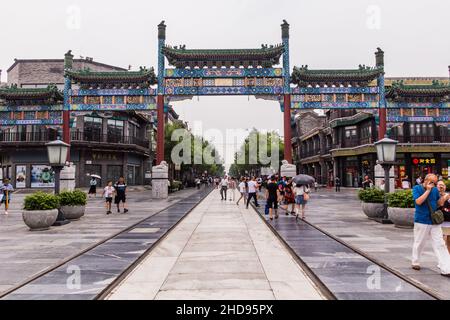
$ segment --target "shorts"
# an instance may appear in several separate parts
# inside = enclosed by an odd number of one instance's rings
[[[106,203],[112,203],[113,198],[111,197],[106,197],[105,200]]]
[[[115,198],[115,204],[119,204],[121,202],[125,203],[126,201],[126,197],[123,193],[123,195],[117,195]]]
[[[442,227],[443,235],[447,237],[450,237],[450,223],[446,221],[440,226]]]
[[[267,207],[269,208],[278,209],[278,202],[276,198],[268,198],[267,201]]]
[[[306,202],[308,201],[304,200],[304,196],[302,195],[297,195],[295,199],[295,203],[299,205],[305,205],[308,203]]]

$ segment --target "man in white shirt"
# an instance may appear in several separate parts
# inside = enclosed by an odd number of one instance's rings
[[[248,183],[248,195],[246,208],[248,209],[249,205],[251,199],[254,198],[255,206],[258,207],[259,207],[259,205],[257,199],[256,193],[259,186],[259,185],[257,182],[255,177],[253,177]]]
[[[226,175],[221,181],[220,184],[220,188],[221,200],[227,200],[227,195],[228,183],[228,179]]]

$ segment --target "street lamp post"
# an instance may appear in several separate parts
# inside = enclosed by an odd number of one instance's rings
[[[388,219],[388,215],[387,206],[388,208],[387,200],[387,196],[390,191],[390,167],[396,164],[396,149],[398,141],[390,139],[386,136],[384,138],[374,143],[376,147],[378,162],[384,169],[384,189],[385,193],[384,200],[384,215],[380,222],[383,223],[393,223]]]
[[[60,193],[60,177],[61,171],[66,164],[67,156],[70,145],[58,139],[59,140],[52,141],[46,144],[48,156],[48,160],[50,165],[55,173],[55,186],[54,191],[56,195]],[[66,220],[61,210],[58,210],[58,218],[53,226],[61,226],[69,223],[71,221]]]

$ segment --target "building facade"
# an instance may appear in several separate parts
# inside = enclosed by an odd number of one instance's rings
[[[47,164],[47,157],[45,143],[62,137],[62,117],[64,97],[60,89],[64,87],[65,76],[64,71],[64,60],[16,60],[8,71],[8,86],[0,89],[0,176],[10,178],[16,188],[37,188],[54,187],[53,174]],[[149,175],[154,158],[156,128],[152,114],[135,111],[125,111],[117,110],[111,111],[94,110],[70,113],[70,137],[71,145],[70,160],[76,168],[76,187],[85,187],[89,185],[89,175],[94,174],[102,176],[101,186],[109,180],[115,180],[124,175],[129,185],[141,185],[150,181]],[[73,59],[73,72],[87,73],[94,76],[105,73],[116,73],[127,76],[130,72],[124,69],[96,62],[89,59]],[[73,78],[75,89],[81,88],[84,83]],[[87,103],[91,103],[98,97],[81,97]],[[99,84],[112,79],[95,79]],[[118,103],[124,97],[117,97]],[[116,99],[113,94],[110,99]],[[172,110],[172,117],[176,116]]]
[[[401,188],[401,180],[407,177],[411,181],[430,173],[435,173],[447,179],[450,165],[450,125],[448,119],[448,108],[439,108],[450,101],[450,87],[448,78],[387,78],[385,83],[388,127],[387,135],[399,142],[397,149],[397,159],[398,165],[394,166],[396,186]],[[295,134],[292,143],[296,157],[296,163],[300,171],[315,176],[323,185],[334,185],[334,177],[339,177],[344,187],[360,187],[363,177],[367,175],[374,179],[374,170],[377,159],[374,143],[381,138],[378,131],[379,120],[375,112],[360,110],[343,110],[329,109],[321,116],[314,112],[301,111],[295,118],[293,126]]]

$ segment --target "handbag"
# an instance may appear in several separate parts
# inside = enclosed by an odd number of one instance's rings
[[[439,225],[443,223],[445,219],[444,220],[444,215],[442,211],[440,210],[438,210],[434,211],[429,200],[429,196],[426,201],[427,201],[427,203],[433,225]],[[422,187],[424,190],[426,189]]]
[[[444,220],[444,215],[442,211],[440,210],[438,210],[434,211],[432,207],[428,198],[427,199],[427,203],[430,213],[433,226],[434,225],[439,225],[443,223],[445,219]]]
[[[305,188],[304,190],[303,199],[306,201],[308,201],[310,198],[309,194],[305,191]]]

